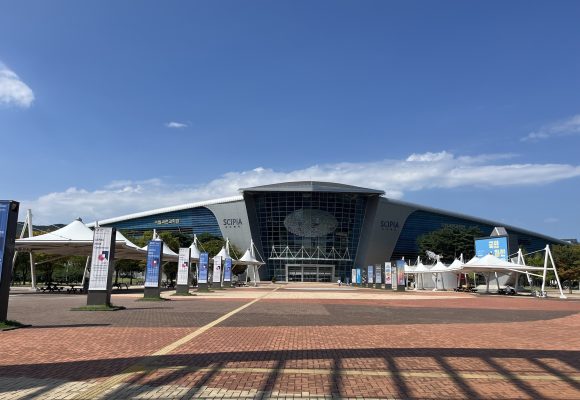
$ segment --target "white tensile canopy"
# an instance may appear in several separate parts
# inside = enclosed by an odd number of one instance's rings
[[[15,242],[15,250],[21,252],[38,252],[48,254],[63,256],[91,256],[92,254],[94,232],[90,229],[80,220],[75,220],[69,224],[55,231],[44,234],[27,238],[17,239]],[[120,233],[116,231],[115,258],[120,259],[125,259],[144,260],[146,257],[146,252],[139,248]]]
[[[190,246],[190,259],[195,261],[198,262],[200,257],[201,252],[198,247],[197,245],[198,241],[197,239],[197,235],[194,235],[194,239],[192,244]]]
[[[521,264],[518,264],[502,260],[491,254],[489,254],[477,259],[472,259],[461,267],[461,272],[465,273],[470,272],[478,272],[482,273],[491,272],[505,273],[516,272],[522,272],[543,271],[544,267],[529,266]]]
[[[163,246],[163,251],[162,249],[163,255],[163,260],[164,262],[171,261],[178,261],[179,257],[179,255],[169,248],[169,247],[164,241]],[[147,245],[143,247],[142,246],[141,250],[147,251],[148,245]],[[154,239],[152,240],[162,240],[158,238]]]

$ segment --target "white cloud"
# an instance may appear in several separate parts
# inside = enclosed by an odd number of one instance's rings
[[[168,184],[157,178],[143,181],[115,181],[100,189],[90,190],[73,187],[61,192],[49,193],[31,201],[23,201],[21,209],[32,208],[37,223],[47,223],[66,222],[80,216],[87,221],[102,219],[145,210],[234,195],[242,188],[287,181],[315,180],[335,182],[384,190],[387,197],[402,198],[406,192],[437,188],[476,187],[483,188],[513,187],[519,185],[541,185],[568,179],[580,177],[580,166],[565,164],[523,164],[498,162],[514,156],[503,154],[485,154],[474,156],[456,156],[446,151],[437,153],[413,154],[405,159],[397,160],[390,159],[361,163],[343,163],[314,165],[307,168],[291,171],[279,171],[262,167],[240,172],[229,172],[207,183],[193,186]]]
[[[31,105],[35,98],[34,94],[30,87],[20,79],[16,73],[15,73],[2,63],[0,61],[0,105],[5,105],[22,107],[27,108]]]
[[[580,135],[580,113],[568,119],[544,126],[538,130],[530,133],[521,139],[521,141],[532,141],[534,142],[554,137]]]
[[[185,128],[189,126],[187,123],[184,123],[172,121],[165,124],[165,126],[169,128],[179,129],[181,128]]]

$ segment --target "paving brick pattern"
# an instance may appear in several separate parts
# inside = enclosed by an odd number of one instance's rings
[[[279,290],[271,295],[268,288],[244,290],[245,299],[226,294],[214,294],[156,303],[140,302],[128,295],[114,296],[114,303],[126,306],[127,310],[115,312],[72,312],[69,308],[85,304],[85,296],[41,295],[18,295],[11,298],[9,318],[34,325],[29,328],[0,333],[0,399],[100,399],[280,398],[477,399],[580,399],[580,302],[472,295],[450,296],[444,293],[404,294],[393,300],[391,292],[383,298],[372,289],[349,291],[348,296],[320,294],[312,290]],[[257,297],[267,294],[264,298],[172,350],[167,346]],[[361,292],[361,300],[352,297]]]

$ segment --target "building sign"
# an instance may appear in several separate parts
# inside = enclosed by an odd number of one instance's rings
[[[214,265],[213,269],[212,282],[215,283],[221,283],[222,265],[222,261],[221,257],[214,257]]]
[[[163,241],[157,240],[153,240],[149,242],[147,249],[147,257],[146,268],[145,287],[159,287],[159,281],[161,258],[162,251],[163,245]]]
[[[399,229],[399,222],[395,220],[381,220],[380,223],[381,229],[384,230],[395,231]]]
[[[106,291],[111,260],[111,247],[113,236],[113,228],[107,227],[98,227],[94,229],[93,244],[90,276],[89,283],[89,290]]]
[[[208,281],[208,272],[209,256],[207,252],[204,252],[200,253],[198,273],[198,282],[201,283],[207,283]]]
[[[371,284],[374,283],[374,266],[371,265],[367,267],[367,283]]]
[[[403,260],[398,260],[396,261],[397,267],[397,285],[400,286],[405,286],[405,270],[406,262]]]
[[[156,225],[173,225],[181,223],[179,218],[172,218],[170,219],[163,219],[155,220],[154,223]]]
[[[505,261],[509,261],[508,257],[509,257],[508,236],[495,236],[493,237],[479,238],[475,240],[475,246],[476,256],[480,258],[486,255],[491,254],[500,259]]]
[[[392,274],[391,267],[390,263],[386,262],[384,267],[385,269],[385,284],[390,285],[388,284],[392,284]]]
[[[378,265],[375,265],[375,283],[378,284],[382,284],[382,279],[381,268],[380,264],[376,264]]]
[[[242,219],[238,217],[239,218],[224,218],[222,221],[225,228],[241,228],[243,224]]]
[[[178,285],[189,285],[190,257],[190,248],[179,248],[179,254],[177,280]]]
[[[0,204],[0,282],[2,278],[2,271],[4,258],[4,254],[6,246],[7,235],[8,225],[8,220],[10,208],[10,202],[6,201],[2,201]]]
[[[224,272],[224,279],[223,277],[224,282],[231,282],[232,272],[232,259],[228,257],[228,258],[225,259]]]

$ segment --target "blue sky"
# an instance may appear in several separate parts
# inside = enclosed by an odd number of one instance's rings
[[[0,185],[0,197],[15,199],[32,208],[37,223],[57,223],[81,216],[86,220],[101,219],[141,210],[236,194],[236,188],[285,180],[327,180],[384,189],[389,197],[487,218],[560,237],[580,237],[580,3],[576,1],[500,1],[496,2],[432,1],[25,1],[4,1],[0,18],[0,132],[3,175]]]

